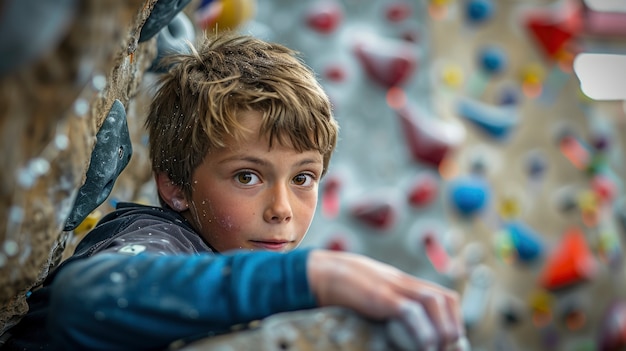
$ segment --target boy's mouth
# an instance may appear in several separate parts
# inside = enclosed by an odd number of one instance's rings
[[[265,241],[261,240],[250,240],[253,246],[266,250],[277,251],[281,251],[288,247],[290,243],[290,241],[284,240],[269,240]]]

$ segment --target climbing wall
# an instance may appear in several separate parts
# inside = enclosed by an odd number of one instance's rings
[[[623,270],[623,248],[626,231],[624,200],[626,120],[623,101],[594,101],[581,93],[580,82],[573,70],[573,61],[579,52],[625,53],[626,35],[618,14],[597,13],[580,1],[543,1],[505,2],[481,0],[435,1],[306,1],[258,0],[254,17],[238,30],[283,43],[302,52],[305,60],[318,74],[335,107],[342,135],[329,172],[322,185],[318,214],[303,245],[359,252],[392,264],[415,275],[427,278],[458,290],[473,350],[614,350],[626,348],[626,281]]]
[[[29,0],[4,0],[0,8],[0,144],[2,149],[0,181],[0,336],[27,312],[26,300],[30,290],[46,277],[50,268],[58,264],[93,222],[92,211],[107,199],[118,176],[130,161],[134,143],[138,145],[129,175],[121,178],[115,189],[117,196],[131,197],[151,175],[140,140],[133,140],[140,133],[146,96],[142,84],[144,76],[157,56],[157,34],[191,1],[151,0],[80,1],[70,0],[44,2]]]

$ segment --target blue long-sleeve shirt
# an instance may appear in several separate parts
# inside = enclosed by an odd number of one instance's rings
[[[180,215],[170,210],[122,203],[119,209],[103,219],[78,246],[75,254],[49,276],[42,288],[33,293],[30,313],[10,332],[14,335],[8,345],[16,348],[55,347],[62,349],[111,349],[122,350],[163,349],[175,340],[229,331],[231,326],[263,318],[275,313],[316,307],[316,303],[308,285],[306,266],[309,250],[296,250],[289,253],[259,252],[235,252],[215,255],[212,250]]]

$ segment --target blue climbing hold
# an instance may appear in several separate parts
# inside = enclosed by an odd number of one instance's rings
[[[482,177],[474,176],[470,176],[468,177],[464,177],[451,181],[449,185],[451,206],[461,215],[467,217],[475,215],[481,212],[486,206],[490,199],[490,190],[488,184]]]
[[[490,75],[495,75],[501,73],[506,69],[508,60],[505,51],[501,48],[497,46],[493,45],[483,47],[478,54],[478,63],[480,68],[486,73]]]
[[[479,101],[466,98],[462,98],[457,101],[457,111],[459,115],[476,126],[483,131],[489,136],[495,139],[502,140],[506,138],[517,125],[519,120],[517,109],[513,106],[496,106],[487,104]]]
[[[539,235],[532,229],[526,225],[518,221],[511,222],[506,225],[506,230],[510,236],[513,245],[517,253],[517,256],[520,261],[528,263],[533,261],[540,257],[543,251],[543,246]]]
[[[542,177],[545,173],[547,168],[547,162],[546,158],[544,154],[536,150],[531,150],[527,156],[526,167],[529,178],[537,179]]]
[[[468,0],[465,4],[465,17],[468,22],[472,24],[481,24],[487,21],[493,17],[495,10],[495,6],[493,1],[489,0]]]
[[[499,91],[497,99],[499,105],[504,106],[514,106],[518,104],[520,100],[520,92],[518,86],[505,86]]]

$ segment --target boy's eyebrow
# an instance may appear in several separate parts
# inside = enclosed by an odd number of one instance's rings
[[[268,166],[269,162],[257,157],[249,156],[233,156],[219,161],[218,164],[222,164],[235,161],[244,161],[256,164],[260,166]],[[310,164],[321,164],[323,160],[312,158],[306,158],[296,163],[296,166],[302,166]]]

